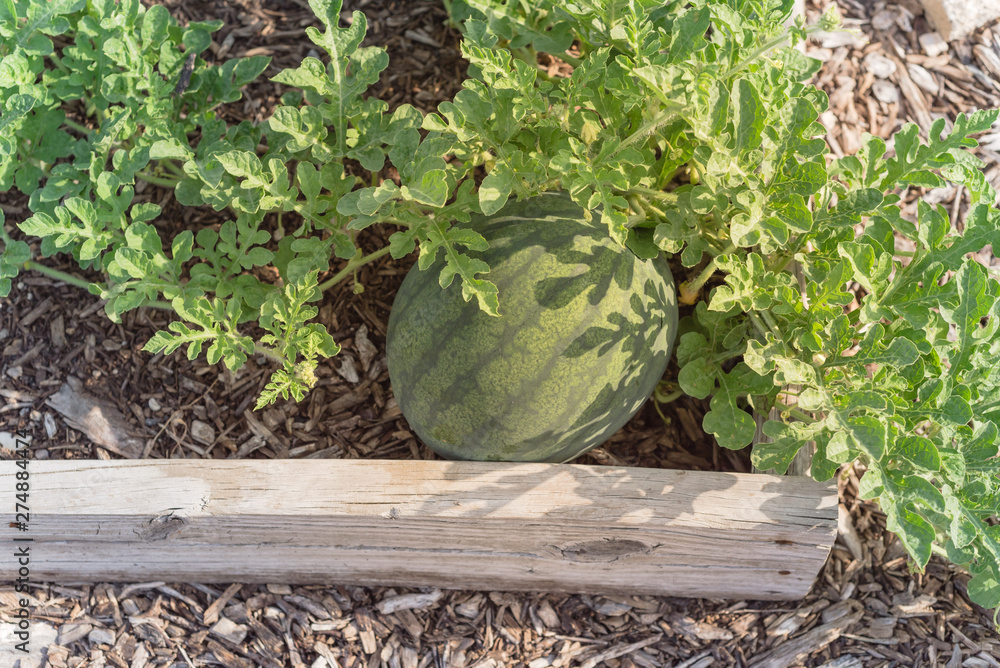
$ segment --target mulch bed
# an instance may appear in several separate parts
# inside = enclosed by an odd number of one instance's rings
[[[935,557],[923,574],[909,575],[905,554],[875,505],[856,500],[858,472],[851,470],[840,484],[844,512],[839,540],[809,596],[786,603],[373,588],[233,584],[227,588],[174,582],[35,587],[35,638],[50,637],[46,665],[60,666],[380,666],[673,666],[680,668],[719,666],[856,668],[862,666],[1000,667],[1000,642],[987,612],[967,601],[967,575]],[[386,258],[358,271],[359,295],[351,279],[326,292],[318,316],[344,350],[318,369],[319,385],[301,404],[280,403],[256,414],[250,410],[272,367],[259,357],[234,374],[182,355],[152,356],[140,350],[147,339],[170,321],[167,312],[144,309],[127,313],[120,325],[109,322],[97,298],[34,273],[20,276],[9,299],[0,301],[0,437],[21,427],[31,433],[34,458],[113,458],[119,455],[68,426],[46,402],[72,376],[88,391],[117,405],[148,458],[437,458],[410,432],[392,396],[384,361],[385,328],[393,296],[413,259],[393,263]],[[918,38],[929,30],[916,2],[893,4],[839,0],[842,13],[859,34],[821,36],[806,51],[825,62],[816,83],[830,94],[831,111],[824,115],[832,155],[852,154],[860,145],[862,131],[887,138],[909,119],[927,128],[933,118],[1000,104],[1000,36],[987,29],[941,54],[927,55]],[[455,95],[466,69],[440,3],[423,0],[361,0],[344,8],[363,10],[369,22],[367,43],[388,48],[391,65],[373,91],[393,107],[406,102],[427,111]],[[201,3],[163,2],[179,20],[224,19],[211,49],[217,58],[271,54],[272,64],[241,102],[224,109],[227,120],[262,120],[278,101],[279,88],[265,79],[300,61],[313,47],[303,32],[314,20],[305,0],[217,0]],[[650,403],[610,442],[580,459],[578,463],[750,472],[748,453],[722,450],[699,427],[707,403],[685,397],[662,407],[663,418]],[[165,235],[222,222],[219,213],[170,204],[169,193],[150,186],[140,196],[167,205],[160,224]],[[958,219],[968,202],[959,188],[907,194],[908,209],[921,197],[944,204]],[[979,151],[996,186],[1000,172],[1000,135],[985,138]],[[0,194],[9,225],[27,215],[24,200]],[[389,231],[368,230],[360,241],[368,252],[383,244]],[[9,587],[0,590],[0,616],[8,619],[17,597]],[[9,640],[0,637],[0,666],[14,665]],[[47,262],[78,274],[60,257]],[[810,6],[813,20],[823,7]]]

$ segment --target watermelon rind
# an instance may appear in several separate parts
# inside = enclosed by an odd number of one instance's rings
[[[641,408],[666,370],[677,329],[678,312],[674,282],[664,259],[643,260],[611,239],[598,211],[586,222],[583,210],[564,193],[549,193],[508,204],[492,216],[474,216],[469,225],[489,242],[488,250],[468,254],[487,263],[492,270],[485,276],[499,288],[500,318],[483,312],[475,300],[464,301],[458,279],[442,290],[436,270],[411,269],[397,293],[388,322],[386,350],[389,375],[395,398],[409,425],[429,448],[451,460],[566,462],[605,442]]]

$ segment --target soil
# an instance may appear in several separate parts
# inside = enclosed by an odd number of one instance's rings
[[[847,518],[842,536],[811,593],[797,604],[646,597],[606,598],[455,591],[405,612],[381,614],[378,603],[408,590],[353,587],[234,586],[226,590],[202,585],[150,583],[63,587],[47,583],[33,591],[39,603],[36,619],[50,622],[63,635],[49,651],[51,665],[378,666],[567,666],[580,664],[620,666],[886,666],[899,665],[1000,666],[1000,643],[987,612],[967,601],[966,574],[935,558],[923,575],[908,574],[904,553],[875,506],[856,500],[857,474],[851,471],[840,487]],[[88,391],[115,404],[144,443],[142,456],[153,458],[438,458],[412,434],[394,401],[384,363],[385,327],[395,292],[415,258],[381,259],[325,293],[318,318],[344,350],[318,368],[319,384],[302,403],[282,402],[256,414],[250,411],[272,368],[265,358],[253,358],[236,374],[181,355],[148,355],[141,346],[171,320],[168,312],[145,308],[125,314],[121,325],[109,322],[97,297],[37,274],[20,275],[9,298],[0,303],[0,431],[28,430],[35,459],[114,458],[118,455],[71,428],[45,402],[71,377],[79,378]],[[369,23],[366,44],[386,47],[391,65],[372,92],[393,107],[407,102],[427,112],[454,96],[465,76],[457,36],[438,1],[361,0],[344,8],[363,11]],[[211,47],[216,58],[271,54],[271,67],[223,114],[231,122],[265,119],[282,91],[266,78],[295,65],[313,48],[303,30],[315,20],[305,0],[215,0],[195,3],[177,0],[162,2],[182,21],[218,18],[226,22]],[[708,403],[685,397],[658,407],[649,402],[615,437],[576,463],[743,472],[750,472],[749,452],[722,450],[700,427]],[[139,195],[166,207],[157,224],[164,238],[224,221],[216,211],[179,207],[165,190],[150,186]],[[841,72],[856,66],[864,46],[829,65],[818,77],[832,94],[839,89]],[[28,212],[22,198],[0,193],[8,224],[22,221]],[[246,632],[239,641],[208,629],[219,612]],[[383,245],[391,230],[368,229],[358,240],[368,253]],[[868,20],[880,7],[844,2],[843,13]],[[130,618],[138,614],[162,621],[159,636]],[[90,633],[106,627],[117,635],[105,648]],[[60,256],[45,263],[90,279]],[[12,605],[11,590],[0,589],[0,616]],[[836,621],[860,612],[857,624],[840,628]],[[852,126],[838,125],[833,137],[850,137]],[[804,640],[805,648],[785,656],[781,652]],[[905,104],[893,114],[905,119]]]

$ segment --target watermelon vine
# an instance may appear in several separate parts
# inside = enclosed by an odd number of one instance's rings
[[[384,49],[360,46],[367,25],[360,11],[342,28],[340,0],[308,0],[321,25],[307,35],[324,53],[272,78],[288,90],[265,123],[228,125],[216,112],[269,65],[262,56],[210,64],[204,56],[219,21],[179,25],[161,5],[146,9],[138,0],[5,0],[0,3],[0,193],[15,188],[29,197],[30,218],[0,229],[0,297],[8,294],[20,271],[37,271],[81,283],[46,266],[44,259],[63,252],[104,279],[89,285],[113,320],[142,305],[171,309],[179,318],[145,345],[148,352],[183,350],[236,370],[251,355],[264,354],[278,366],[257,405],[303,397],[315,381],[315,366],[340,348],[314,319],[322,292],[386,253],[397,259],[419,249],[418,266],[447,286],[457,279],[464,299],[497,317],[505,303],[483,262],[469,256],[487,242],[466,225],[473,214],[493,214],[507,203],[551,191],[566,192],[590,217],[598,212],[610,238],[646,260],[674,256],[688,272],[679,295],[695,312],[682,322],[677,351],[680,390],[712,402],[703,424],[725,448],[745,448],[755,433],[749,410],[781,412],[763,428],[772,441],[754,446],[754,464],[783,471],[802,446],[813,442],[812,475],[827,480],[843,465],[858,460],[867,468],[860,494],[878,500],[918,570],[935,552],[970,568],[969,596],[986,607],[1000,606],[1000,488],[998,471],[1000,285],[970,254],[1000,244],[998,198],[969,147],[998,118],[995,109],[936,121],[930,128],[903,127],[890,144],[867,135],[858,154],[829,161],[820,117],[827,96],[808,82],[820,65],[794,48],[812,29],[788,20],[793,0],[569,0],[452,0],[447,4],[471,67],[461,92],[428,115],[406,104],[393,111],[366,92],[389,63]],[[228,211],[229,223],[163,239],[158,204],[132,202],[142,182],[172,188],[179,203]],[[916,221],[902,217],[900,191],[960,183],[970,196],[968,215],[956,226],[940,206],[920,204]],[[377,224],[394,228],[389,245],[365,256],[356,245],[357,232]],[[538,64],[541,51],[572,66],[569,76],[552,75]],[[275,214],[288,234],[272,236],[264,222]],[[248,334],[253,321],[266,333],[257,341]],[[908,239],[915,251],[897,249],[897,238]],[[329,277],[333,256],[347,263]],[[819,27],[830,30],[837,21],[828,13]]]

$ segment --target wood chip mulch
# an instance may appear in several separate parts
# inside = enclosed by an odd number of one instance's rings
[[[812,590],[801,602],[775,602],[396,589],[343,586],[231,585],[227,587],[180,583],[42,584],[31,590],[36,651],[28,660],[13,652],[9,623],[0,624],[0,666],[104,667],[278,666],[423,668],[472,666],[702,668],[711,666],[856,668],[905,666],[1000,668],[1000,641],[988,612],[968,602],[966,574],[935,557],[923,574],[909,574],[906,556],[875,505],[856,499],[858,471],[850,470],[841,482],[842,513],[839,540]],[[33,273],[18,277],[11,298],[0,301],[0,456],[10,458],[10,432],[23,427],[32,435],[32,455],[38,459],[140,456],[155,458],[435,458],[411,433],[392,397],[384,362],[385,327],[393,295],[410,265],[380,261],[358,271],[359,295],[349,280],[326,293],[319,316],[344,351],[319,369],[319,387],[301,404],[285,403],[254,414],[250,409],[271,370],[265,359],[253,359],[235,375],[178,354],[166,357],[140,352],[146,340],[169,321],[167,313],[146,309],[126,313],[120,326],[109,322],[96,298]],[[823,116],[832,155],[852,154],[860,145],[862,131],[887,138],[908,120],[927,128],[935,118],[1000,104],[1000,25],[943,48],[934,41],[916,0],[897,3],[839,0],[840,10],[857,35],[821,35],[806,50],[825,62],[816,83],[830,94],[831,111]],[[370,21],[368,43],[387,47],[391,63],[375,91],[392,106],[407,102],[427,111],[453,96],[465,74],[456,39],[438,3],[425,0],[361,0],[344,8],[362,10]],[[719,450],[699,427],[705,404],[684,398],[662,407],[666,421],[649,405],[609,443],[581,459],[581,463],[750,472],[747,453]],[[182,21],[221,17],[226,24],[211,47],[216,58],[261,54],[274,56],[265,78],[295,64],[313,48],[303,32],[314,21],[305,0],[214,0],[198,3],[170,0],[163,3]],[[94,440],[81,416],[66,415],[76,391],[116,406],[127,434],[113,443]],[[160,224],[165,235],[222,222],[214,211],[180,209],[165,192],[151,186],[140,195],[168,207]],[[264,79],[224,112],[230,121],[265,118],[281,91]],[[947,205],[957,220],[968,201],[959,188],[907,193],[908,215],[920,197]],[[986,137],[977,152],[987,163],[989,180],[1000,188],[1000,133]],[[24,200],[0,194],[9,225],[26,217]],[[0,619],[7,623],[17,603],[12,587],[0,587]],[[358,241],[370,251],[384,242],[386,232],[368,231]],[[806,9],[813,21],[826,5],[816,0]],[[72,272],[71,265],[52,257],[51,264]]]

